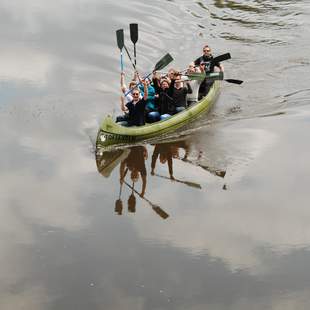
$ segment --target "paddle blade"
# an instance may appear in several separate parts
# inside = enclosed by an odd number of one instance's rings
[[[160,59],[156,64],[153,71],[157,71],[161,70],[165,67],[172,61],[173,61],[173,60],[172,56],[168,53]]]
[[[119,49],[122,50],[124,46],[124,33],[123,29],[120,29],[116,31],[117,44]]]
[[[181,182],[189,186],[194,188],[201,189],[202,188],[200,184],[188,181],[183,181]]]
[[[241,84],[244,82],[242,80],[230,79],[225,79],[226,82],[240,85]]]
[[[168,214],[162,209],[158,206],[153,206],[152,208],[161,218],[165,219],[169,217],[169,214]]]
[[[204,73],[193,72],[193,73],[186,74],[186,76],[187,76],[189,80],[197,80],[202,81],[206,78],[206,74]]]
[[[136,44],[136,43],[138,40],[138,24],[136,23],[132,23],[128,26],[130,26],[130,33],[131,41],[134,43],[132,44]]]
[[[213,73],[208,73],[206,76],[207,79],[212,81],[217,80],[222,80],[224,79],[224,75],[223,72],[211,72]]]
[[[223,54],[213,58],[211,61],[213,64],[224,61],[230,59],[231,59],[231,57],[230,53],[227,53]]]

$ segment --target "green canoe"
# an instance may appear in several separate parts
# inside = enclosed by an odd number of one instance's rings
[[[215,102],[219,94],[220,86],[220,81],[214,81],[214,82],[207,96],[202,99],[185,110],[165,120],[141,126],[124,127],[115,123],[111,116],[105,117],[100,127],[97,137],[97,147],[104,147],[120,143],[126,143],[135,142],[169,133],[191,122],[202,114],[207,112]]]

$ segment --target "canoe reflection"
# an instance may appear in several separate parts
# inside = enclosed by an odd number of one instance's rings
[[[170,216],[158,205],[151,201],[152,198],[146,197],[147,175],[147,163],[150,164],[151,175],[169,181],[183,184],[194,189],[202,189],[200,184],[182,179],[179,179],[174,176],[173,163],[176,159],[194,165],[203,169],[214,175],[224,178],[226,171],[213,169],[201,164],[202,151],[197,150],[197,148],[192,149],[188,140],[158,144],[151,146],[136,146],[120,149],[113,149],[107,150],[98,148],[96,156],[97,169],[104,177],[109,177],[114,169],[119,166],[119,181],[120,185],[118,198],[115,202],[114,212],[121,216],[124,212],[125,207],[128,213],[135,213],[137,200],[140,199],[146,202],[161,218],[165,219]],[[124,186],[129,189],[129,196],[125,201],[123,190]],[[156,171],[162,170],[162,166],[167,166],[167,173],[160,174]],[[153,149],[151,157],[148,161],[149,156],[148,150]],[[124,204],[127,199],[127,205]]]

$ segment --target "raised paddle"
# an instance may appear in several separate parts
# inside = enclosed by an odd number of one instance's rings
[[[124,33],[123,29],[119,29],[117,30],[116,31],[117,43],[119,50],[120,48],[121,62],[121,71],[123,72],[124,67],[123,64],[123,57],[122,50],[124,46]]]
[[[211,60],[211,63],[214,64],[218,62],[221,62],[226,60],[231,59],[231,57],[230,53],[226,53],[215,57]]]
[[[143,79],[145,79],[147,78],[156,71],[162,70],[165,67],[173,60],[172,56],[168,53],[162,57],[155,65],[153,71],[144,77]],[[136,85],[136,86],[125,93],[125,97],[126,96],[130,93],[137,87],[142,84],[141,82]]]
[[[152,208],[161,218],[165,219],[169,217],[169,214],[168,214],[162,209],[158,206],[154,204],[149,200],[145,197],[144,196],[140,196],[139,192],[134,189],[134,187],[129,184],[125,181],[123,182],[130,188],[143,199],[149,203],[149,204]]]
[[[130,26],[130,33],[131,41],[133,42],[134,46],[134,63],[136,67],[136,44],[138,40],[138,24],[136,23],[132,23],[128,26]]]
[[[125,50],[132,65],[135,71],[137,71],[135,63],[133,62],[129,52],[125,44],[124,46]]]

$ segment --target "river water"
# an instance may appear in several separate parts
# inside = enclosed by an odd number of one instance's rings
[[[0,146],[1,150],[0,167],[0,309],[58,309],[179,309],[245,310],[250,309],[308,309],[310,290],[310,212],[309,208],[310,158],[309,132],[310,120],[310,4],[308,0],[290,1],[261,1],[257,0],[215,1],[156,0],[151,2],[98,0],[14,1],[0,0],[1,25],[0,30]],[[208,42],[216,56],[230,51],[233,59],[223,62],[226,77],[244,80],[241,86],[223,82],[220,96],[213,110],[192,129],[164,141],[138,145],[109,153],[95,154],[93,146],[100,123],[105,114],[120,114],[119,103],[120,54],[116,44],[115,29],[124,28],[128,47],[132,53],[128,27],[131,22],[139,23],[139,39],[137,45],[137,66],[143,74],[151,71],[155,63],[168,51],[174,58],[173,67],[183,69],[194,58],[200,55],[202,46]],[[125,58],[127,81],[132,72],[129,60]]]

